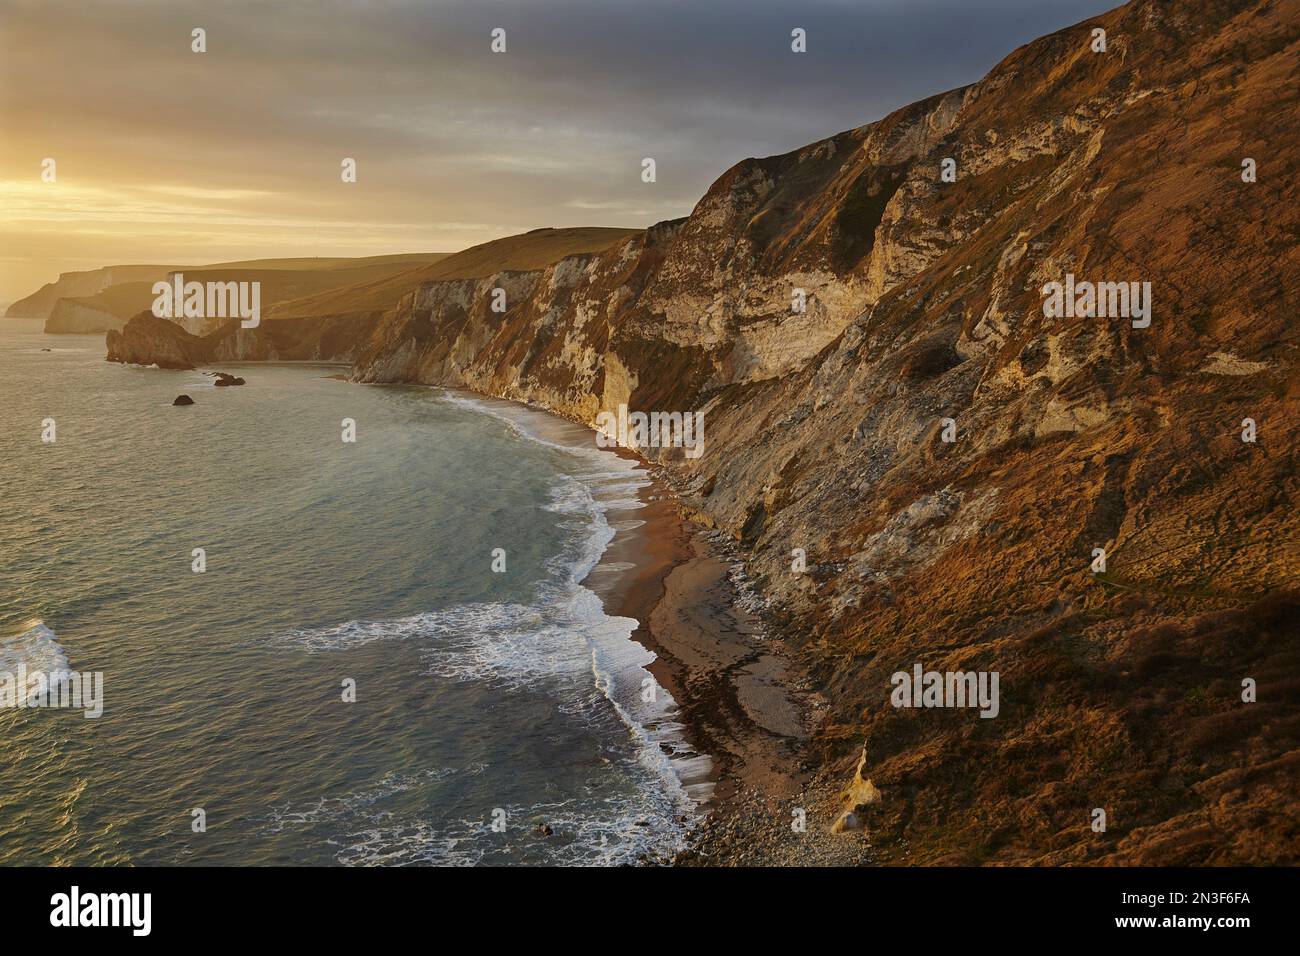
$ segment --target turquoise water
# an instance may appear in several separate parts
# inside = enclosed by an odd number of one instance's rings
[[[596,594],[580,584],[618,528],[632,534],[640,472],[631,463],[582,444],[580,429],[504,403],[480,403],[438,390],[354,385],[331,378],[339,369],[308,366],[232,366],[249,384],[217,390],[206,375],[104,363],[102,337],[42,336],[37,322],[7,320],[0,330],[0,672],[16,663],[104,673],[104,715],[94,720],[72,710],[0,710],[0,863],[271,864],[619,863],[679,845],[691,806],[669,756],[683,753],[665,694],[641,700],[649,654],[627,638],[635,622],[606,615]],[[357,421],[357,442],[341,441],[343,418]],[[506,550],[506,573],[491,571],[495,548]],[[206,572],[192,571],[194,548],[206,550]],[[53,418],[57,440],[42,443],[42,421]],[[207,832],[193,832],[194,809],[206,814]],[[356,681],[356,702],[343,701],[346,680]],[[196,399],[193,407],[170,406],[180,392]],[[505,832],[492,829],[495,811],[504,811]]]

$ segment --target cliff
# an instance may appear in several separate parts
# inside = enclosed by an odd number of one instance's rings
[[[355,258],[323,257],[282,258],[189,266],[118,265],[85,272],[63,273],[58,281],[11,305],[6,315],[46,318],[44,331],[49,334],[92,334],[121,329],[130,317],[151,307],[155,297],[152,285],[178,271],[184,273],[186,281],[259,282],[263,317],[288,301],[338,295],[338,289],[381,284],[404,275],[412,275],[447,256],[441,253],[415,253]],[[215,330],[222,323],[188,319],[191,332],[202,333]],[[321,316],[343,311],[335,304],[335,308],[306,310],[293,314]]]
[[[134,317],[119,331],[110,329],[106,335],[107,361],[183,369],[235,361],[305,361],[350,362],[356,358],[361,344],[379,319],[378,312],[307,318],[291,322],[264,321],[254,329],[243,329],[238,319],[226,321],[216,330],[205,336],[194,335],[171,320],[159,318],[146,311]]]
[[[386,310],[392,309],[419,289],[474,280],[500,271],[519,272],[564,261],[567,257],[595,254],[641,234],[640,230],[589,227],[556,229],[544,228],[486,243],[448,256],[437,255],[418,265],[366,275],[358,282],[290,298],[285,291],[301,286],[281,281],[264,286],[264,303],[274,303],[264,310],[261,326],[248,331],[233,321],[186,319],[195,335],[180,339],[164,325],[149,321],[150,313],[143,312],[117,332],[110,330],[107,336],[108,360],[152,365],[155,354],[166,360],[159,365],[177,361],[188,367],[225,361],[297,360],[353,362],[365,348]],[[192,270],[186,279],[229,278],[237,265],[243,277],[260,277],[269,273],[248,271],[246,262],[211,272]],[[322,277],[309,283],[338,282],[332,277]],[[384,257],[385,264],[405,257]],[[314,260],[279,260],[283,262],[310,262]]]
[[[59,300],[65,298],[85,298],[93,296],[116,284],[132,282],[154,282],[164,278],[172,267],[163,265],[116,265],[93,270],[62,273],[56,282],[47,284],[38,291],[11,304],[6,311],[6,317],[49,318]]]
[[[742,162],[722,175],[687,218],[541,267],[427,282],[371,322],[355,349],[355,380],[453,385],[536,404],[589,424],[612,409],[705,412],[705,453],[642,449],[666,465],[696,518],[737,538],[769,614],[801,649],[829,704],[810,758],[829,780],[873,782],[865,826],[883,858],[916,862],[1113,862],[1158,864],[1295,862],[1300,751],[1297,448],[1300,413],[1294,292],[1300,272],[1297,154],[1300,0],[1138,1],[1021,47],[979,81],[786,155]],[[969,710],[896,709],[890,703],[892,673],[925,670],[999,672],[1002,701],[995,720]],[[1043,289],[1070,276],[1093,282],[1150,282],[1151,319],[1047,317]],[[135,320],[109,347],[132,358]],[[1106,29],[1106,52],[1090,49],[1093,27]],[[1258,182],[1242,181],[1244,158],[1257,161]],[[791,570],[794,548],[807,552],[807,571]],[[1106,831],[1091,829],[1093,809],[1107,810]],[[1242,702],[1243,680],[1256,682],[1258,701]],[[941,178],[945,159],[955,160],[955,181]]]
[[[120,329],[125,323],[125,319],[98,305],[93,297],[81,298],[64,297],[57,299],[45,322],[43,331],[48,334],[100,334],[112,329]]]
[[[587,227],[562,229],[540,228],[523,234],[490,241],[391,275],[352,284],[346,288],[332,289],[279,302],[266,312],[267,318],[285,319],[358,312],[385,311],[395,306],[403,296],[427,282],[483,276],[502,270],[538,269],[549,265],[566,256],[604,249],[641,230]]]

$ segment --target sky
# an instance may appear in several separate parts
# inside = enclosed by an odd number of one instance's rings
[[[104,0],[0,0],[0,304],[25,296],[61,273],[119,263],[193,264],[255,257],[447,252],[542,226],[642,226],[686,215],[715,179],[745,157],[779,154],[871,121],[925,96],[976,81],[1016,46],[1115,6],[1116,0],[497,0],[398,2],[108,2]],[[806,31],[807,53],[791,52],[791,30]],[[642,159],[655,158],[656,182],[642,182]],[[206,30],[206,53],[191,51],[193,29]],[[356,183],[341,181],[343,159],[356,160]],[[505,29],[505,53],[493,53],[491,32]],[[53,183],[41,179],[45,159],[55,160]]]

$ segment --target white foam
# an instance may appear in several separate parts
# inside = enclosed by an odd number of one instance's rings
[[[332,841],[341,846],[335,858],[344,865],[360,866],[399,865],[469,866],[494,861],[494,854],[503,854],[501,860],[533,860],[559,866],[634,865],[642,854],[668,855],[685,847],[686,828],[669,816],[627,800],[602,807],[600,813],[578,806],[548,804],[505,807],[510,826],[506,833],[494,833],[489,822],[482,820],[461,820],[438,826],[419,820],[397,822],[387,818],[361,825],[344,840]],[[535,821],[550,824],[554,835],[540,839],[531,833]]]
[[[633,797],[609,798],[597,809],[577,801],[504,806],[508,823],[506,833],[493,832],[489,819],[450,820],[438,827],[421,820],[398,821],[381,814],[371,814],[369,819],[356,821],[356,829],[343,840],[333,841],[341,846],[335,858],[347,866],[412,865],[470,866],[495,859],[544,862],[548,865],[632,865],[643,854],[668,855],[686,846],[686,828],[665,808],[654,808]],[[552,835],[541,839],[532,833],[534,826],[544,822],[552,828]]]
[[[66,652],[51,629],[39,621],[30,621],[21,633],[9,638],[0,638],[0,672],[14,673],[22,663],[29,672],[37,671],[47,673],[71,670]]]
[[[596,446],[596,431],[545,412],[512,402],[448,391],[443,391],[440,396],[449,403],[488,415],[506,424],[514,435],[522,439],[564,452],[582,462],[587,467],[571,471],[570,475],[593,488],[595,501],[599,510],[634,509],[644,506],[636,494],[639,489],[650,482],[646,471],[637,461]]]
[[[374,785],[338,798],[323,798],[304,808],[296,809],[289,805],[272,808],[269,821],[261,831],[266,834],[272,834],[309,825],[340,820],[355,814],[362,813],[388,797],[409,791],[419,786],[445,779],[457,773],[455,768],[437,768],[413,774],[390,772]],[[474,764],[466,772],[477,774],[487,768],[484,764]]]
[[[463,838],[448,836],[428,823],[418,821],[412,823],[397,825],[379,825],[364,829],[351,836],[356,841],[341,847],[335,857],[341,864],[351,866],[392,866],[415,865],[438,866],[475,866],[483,860],[484,849],[471,845],[465,847]]]
[[[555,511],[578,514],[576,501],[588,502],[578,555],[559,555],[546,562],[553,579],[538,585],[537,604],[471,603],[386,621],[352,621],[329,628],[296,630],[283,637],[316,651],[345,650],[380,640],[419,640],[429,645],[422,653],[429,674],[458,682],[490,682],[506,688],[528,687],[540,681],[564,680],[563,695],[579,693],[583,676],[615,710],[637,746],[639,763],[659,778],[685,813],[710,795],[708,758],[691,752],[676,717],[677,706],[670,694],[656,683],[647,669],[657,656],[631,638],[638,623],[635,619],[606,615],[600,597],[581,583],[599,561],[614,532],[600,511],[593,511],[590,494],[580,486],[564,488],[555,498]],[[589,702],[575,698],[574,712],[589,706]]]
[[[527,834],[536,823],[547,823],[554,833],[546,839],[544,850],[546,863],[565,866],[634,865],[641,854],[668,855],[686,846],[687,826],[678,821],[671,806],[652,807],[640,800],[616,797],[606,800],[597,813],[579,801],[567,800],[562,802],[506,807],[507,819]],[[460,842],[478,846],[499,842],[499,835],[492,833],[488,822],[462,821],[470,831]]]
[[[464,839],[445,834],[423,821],[395,822],[391,811],[381,808],[387,798],[461,774],[477,775],[487,769],[484,764],[473,764],[463,770],[439,768],[414,774],[390,772],[374,785],[337,798],[322,798],[303,808],[288,806],[272,808],[269,819],[260,831],[266,836],[328,823],[336,829],[351,830],[344,838],[328,841],[340,848],[334,856],[343,865],[474,865],[482,859],[482,849],[461,845]]]

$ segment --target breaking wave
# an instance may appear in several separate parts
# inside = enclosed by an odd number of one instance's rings
[[[53,631],[42,622],[34,621],[21,633],[10,638],[0,639],[0,672],[15,672],[21,663],[29,671],[51,673],[70,670],[67,654]]]

